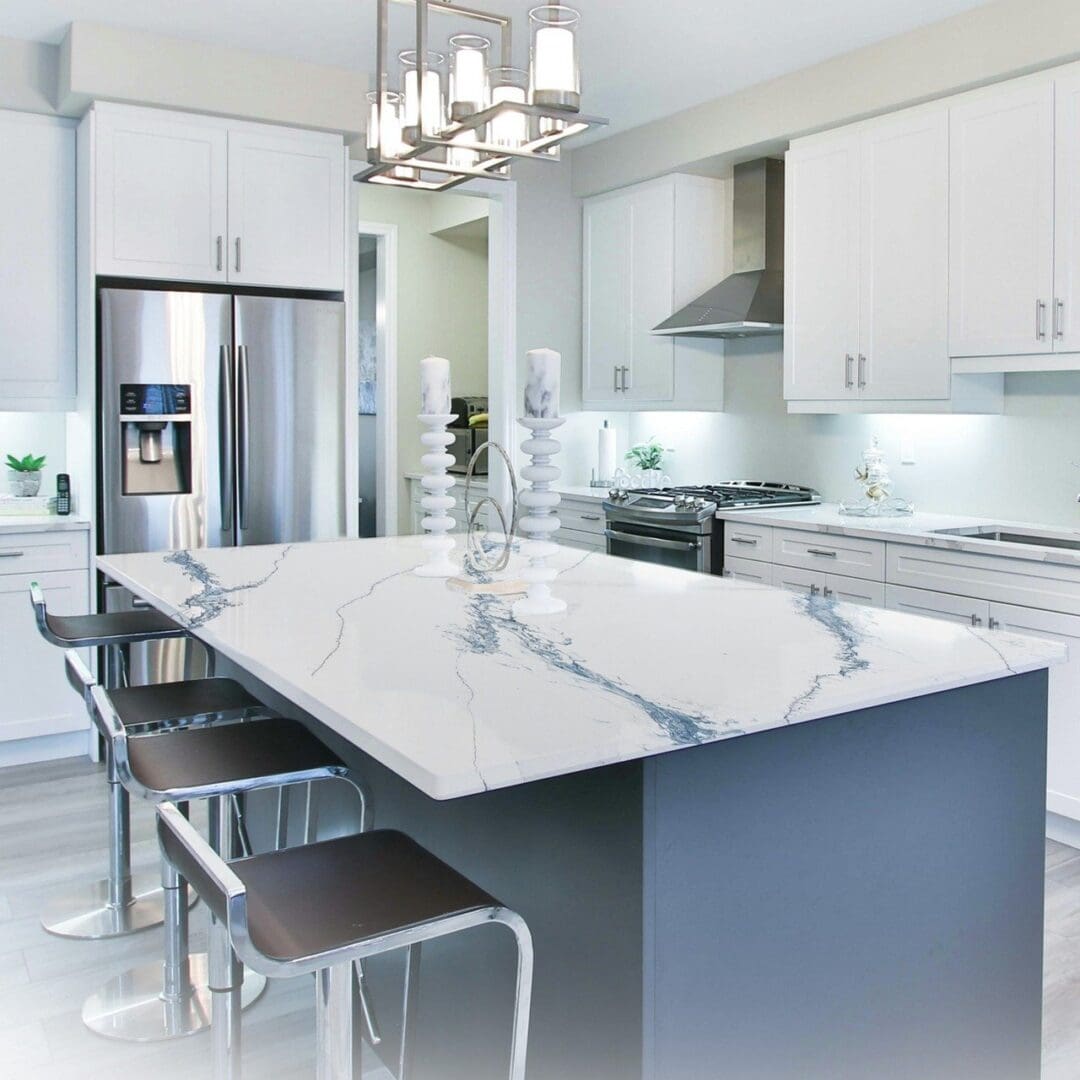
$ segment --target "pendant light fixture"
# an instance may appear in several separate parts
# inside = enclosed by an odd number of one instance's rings
[[[577,45],[578,12],[561,4],[542,5],[529,12],[530,46],[528,71],[513,66],[511,18],[458,5],[446,0],[377,0],[376,87],[368,96],[367,152],[369,167],[356,175],[356,181],[406,186],[428,190],[444,190],[476,177],[508,178],[513,158],[559,161],[561,143],[608,121],[580,114],[580,74]],[[399,52],[400,84],[392,87],[389,69],[389,3],[411,4],[416,7],[415,47]],[[490,37],[462,31],[447,38],[449,56],[429,48],[428,15],[433,12],[494,27],[498,33],[497,54]]]

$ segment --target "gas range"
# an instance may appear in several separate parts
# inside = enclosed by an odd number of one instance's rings
[[[714,518],[717,512],[802,506],[820,503],[820,495],[813,489],[796,485],[753,481],[732,481],[720,484],[631,490],[613,489],[605,503],[607,550],[612,554],[717,574],[722,573],[723,522]]]

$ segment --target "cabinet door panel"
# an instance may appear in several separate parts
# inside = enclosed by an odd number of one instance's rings
[[[72,408],[76,390],[75,339],[75,133],[68,122],[0,111],[0,143],[3,147],[4,167],[0,174],[0,252],[4,253],[5,271],[0,303],[0,408]]]
[[[827,583],[827,577],[826,573],[779,565],[773,565],[772,570],[772,584],[776,587],[781,588],[808,596],[823,596]]]
[[[1055,84],[1055,271],[1054,351],[1080,352],[1080,74],[1068,78],[1058,79]]]
[[[723,576],[737,580],[750,582],[765,585],[773,585],[774,568],[771,564],[744,558],[724,556]]]
[[[952,356],[979,356],[1046,353],[1052,349],[1049,307],[1052,301],[1054,185],[1053,136],[1053,85],[1048,83],[1027,83],[996,89],[950,110],[950,315],[949,348]]]
[[[859,138],[853,134],[793,149],[787,154],[786,177],[784,396],[790,400],[827,400],[857,397],[853,364],[858,350]]]
[[[630,367],[624,397],[631,402],[671,401],[674,389],[674,338],[652,335],[651,328],[672,314],[674,304],[674,231],[675,195],[673,183],[644,188],[635,193],[631,200],[630,298],[631,346]]]
[[[200,281],[224,281],[227,202],[227,131],[220,127],[144,114],[140,111],[116,113],[102,111],[97,122],[97,273],[106,275]]]
[[[88,728],[88,720],[78,695],[73,693],[65,677],[63,651],[45,641],[38,632],[29,600],[29,584],[35,580],[41,585],[49,608],[62,615],[86,614],[88,610],[88,572],[84,570],[27,575],[6,575],[0,578],[0,636],[4,643],[4,690],[0,713],[0,741],[71,732]]]
[[[1048,809],[1080,821],[1080,617],[994,603],[990,605],[989,613],[995,625],[1004,631],[1047,639],[1067,645],[1070,657],[1065,664],[1051,668],[1049,676],[1048,745],[1047,751]]]
[[[874,582],[838,575],[829,574],[826,579],[825,596],[836,601],[880,608],[885,606],[885,586],[880,582]]]
[[[860,363],[865,384],[859,396],[875,400],[946,399],[950,391],[950,364],[947,345],[948,321],[948,114],[944,107],[936,111],[919,111],[872,124],[863,136],[862,161],[860,270]]]
[[[338,140],[311,137],[305,133],[268,133],[242,131],[229,134],[229,281],[243,284],[341,291],[344,286],[344,147]]]
[[[970,626],[988,626],[989,606],[988,601],[900,586],[886,585],[886,607],[890,610],[900,611],[959,623]]]
[[[623,397],[616,375],[616,368],[630,363],[632,277],[630,267],[632,215],[629,200],[614,197],[587,202],[583,210],[583,302],[584,314],[583,399],[589,403],[610,402],[620,404]]]

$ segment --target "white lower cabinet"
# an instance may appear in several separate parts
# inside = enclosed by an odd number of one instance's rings
[[[889,584],[886,588],[886,607],[891,610],[932,617],[977,627],[986,627],[989,623],[989,603],[984,600]]]
[[[3,702],[0,706],[0,743],[85,730],[89,727],[87,716],[77,695],[72,692],[65,676],[63,651],[45,641],[37,630],[29,597],[29,584],[36,580],[42,588],[48,607],[60,614],[75,615],[88,613],[88,572],[83,569],[38,573],[0,574],[0,637],[3,641]]]
[[[817,596],[842,602],[877,607],[885,606],[884,585],[879,582],[776,564],[772,568],[772,585],[811,596]]]
[[[723,576],[732,579],[752,582],[763,585],[772,585],[773,569],[771,564],[743,558],[725,556],[723,566]]]

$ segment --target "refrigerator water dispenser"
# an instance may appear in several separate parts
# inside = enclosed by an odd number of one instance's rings
[[[168,384],[123,384],[120,389],[121,403],[121,490],[124,495],[172,495],[191,493],[191,386]]]

